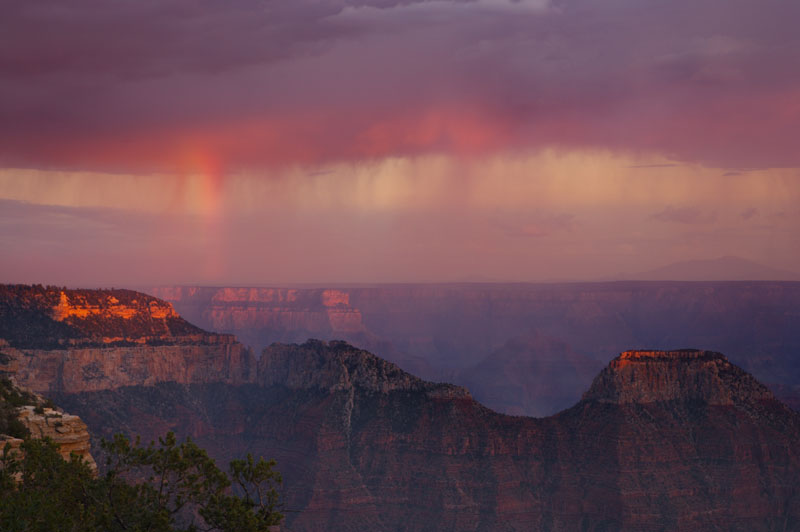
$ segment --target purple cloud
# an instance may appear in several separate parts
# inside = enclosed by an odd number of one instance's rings
[[[796,140],[800,135],[800,70],[786,66],[800,64],[800,4],[783,0],[620,0],[609,2],[570,0],[390,1],[233,0],[228,2],[176,0],[77,0],[70,2],[5,0],[0,21],[0,165],[143,170],[184,168],[199,152],[228,168],[438,152],[467,153],[555,146],[655,152],[680,160],[729,167],[800,166]]]

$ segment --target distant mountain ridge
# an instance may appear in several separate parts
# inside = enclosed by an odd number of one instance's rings
[[[772,268],[744,258],[733,256],[725,256],[716,259],[679,261],[656,269],[632,274],[621,274],[615,277],[619,280],[661,281],[800,281],[800,273]]]

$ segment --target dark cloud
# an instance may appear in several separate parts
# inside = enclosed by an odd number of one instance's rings
[[[745,220],[749,220],[759,214],[759,210],[755,208],[748,208],[740,213],[741,218]]]
[[[714,222],[717,217],[715,212],[711,212],[704,209],[692,207],[683,207],[677,208],[672,206],[668,206],[664,209],[650,216],[651,218],[659,221],[691,225],[704,224],[708,224]]]
[[[0,164],[134,170],[181,167],[199,151],[228,167],[377,157],[437,151],[464,153],[552,146],[657,152],[680,161],[694,161],[726,167],[800,166],[796,140],[800,134],[800,32],[796,32],[800,3],[781,0],[554,0],[548,5],[542,0],[409,1],[213,0],[76,0],[72,2],[4,0],[0,8]]]
[[[512,215],[506,214],[496,220],[496,222],[506,236],[513,237],[544,237],[549,236],[555,233],[572,230],[575,225],[575,218],[574,214],[564,213],[533,212],[524,214]]]
[[[629,168],[667,168],[680,166],[676,164],[644,164],[642,165],[630,165]]]

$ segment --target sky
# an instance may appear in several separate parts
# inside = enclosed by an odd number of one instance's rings
[[[1,281],[86,286],[135,286],[159,284],[233,284],[595,280],[644,271],[680,261],[738,256],[781,270],[800,271],[800,3],[783,0],[121,0],[0,0],[0,277]]]

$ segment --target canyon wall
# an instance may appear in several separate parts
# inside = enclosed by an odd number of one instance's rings
[[[251,351],[228,337],[222,337],[226,341],[215,344],[149,346],[62,349],[48,350],[2,348],[4,354],[8,356],[16,367],[16,379],[25,387],[40,393],[93,391],[139,385],[148,386],[160,382],[196,383],[209,382],[227,382],[236,384],[248,381],[254,361]]]
[[[182,316],[210,330],[234,334],[244,342],[259,349],[274,342],[303,342],[311,336],[319,337],[357,335],[366,331],[360,310],[350,305],[350,294],[346,291],[331,289],[248,288],[159,287],[150,291],[156,296],[179,306]]]

